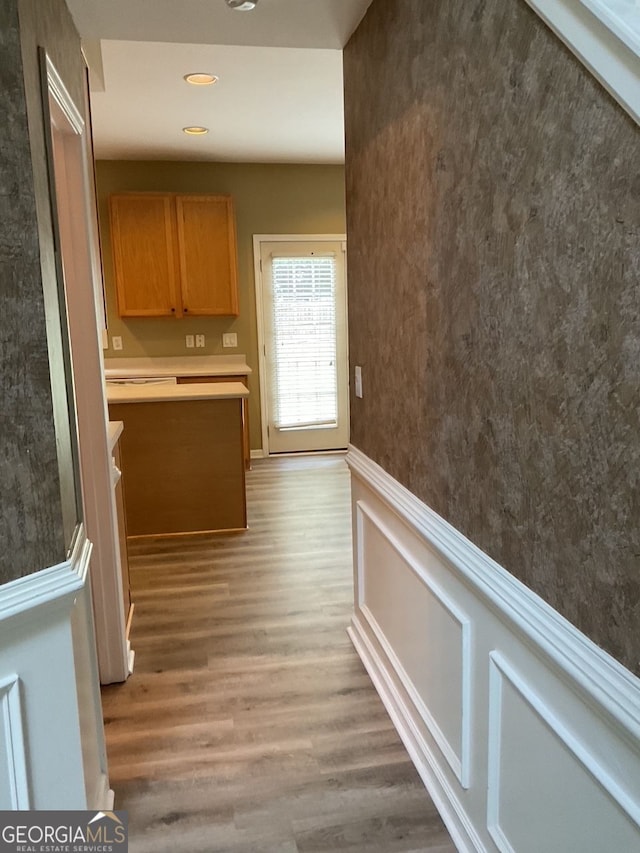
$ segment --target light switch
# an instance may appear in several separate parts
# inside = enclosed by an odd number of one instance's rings
[[[355,366],[355,395],[358,399],[363,397],[362,376],[362,370],[361,366]]]
[[[223,347],[228,347],[233,348],[237,347],[237,333],[224,333],[222,337],[223,339]]]
[[[113,336],[112,339],[112,345],[114,350],[121,350],[123,349],[123,345],[122,338],[121,336]]]
[[[194,335],[190,334],[185,336],[185,344],[186,348],[193,348],[195,344],[194,343]]]
[[[205,347],[205,335],[201,334],[197,334],[195,337],[195,344],[196,348],[201,348]]]

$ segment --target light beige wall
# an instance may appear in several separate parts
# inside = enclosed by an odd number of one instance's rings
[[[106,357],[176,356],[245,353],[253,373],[249,380],[250,402],[251,448],[261,448],[259,386],[252,234],[317,233],[345,233],[344,172],[343,166],[114,161],[98,161],[96,169],[108,319],[109,338],[117,334],[123,338],[123,350],[117,353],[110,347],[105,353]],[[120,319],[117,315],[114,287],[107,201],[109,193],[132,190],[207,193],[228,193],[233,196],[237,218],[240,312],[238,318],[160,318]],[[206,348],[186,350],[185,334],[205,334]],[[222,334],[227,331],[237,332],[239,348],[222,350]]]

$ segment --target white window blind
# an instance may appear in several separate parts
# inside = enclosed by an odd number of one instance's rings
[[[272,256],[272,323],[275,357],[271,361],[274,398],[272,406],[273,426],[280,430],[335,426],[337,422],[336,311],[336,261],[333,255],[292,257]]]

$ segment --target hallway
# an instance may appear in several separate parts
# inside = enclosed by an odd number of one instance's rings
[[[102,689],[111,783],[116,793],[116,808],[129,811],[131,853],[166,851],[202,853],[386,853],[453,852],[455,849],[346,634],[352,606],[351,544],[348,471],[342,456],[258,460],[246,480],[250,530],[241,534],[168,540],[142,540],[130,546],[132,593],[135,604],[132,644],[136,652],[135,673],[127,683]]]

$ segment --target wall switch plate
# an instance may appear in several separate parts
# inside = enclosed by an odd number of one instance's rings
[[[112,339],[112,345],[114,350],[121,350],[123,349],[123,345],[122,338],[121,336],[113,336]]]
[[[223,347],[229,347],[234,348],[238,346],[237,341],[237,333],[224,333],[222,337],[223,343]]]
[[[197,334],[195,337],[195,344],[196,348],[204,348],[205,346],[205,335],[201,334]]]
[[[186,348],[193,348],[195,344],[194,341],[194,335],[190,334],[189,334],[185,336],[185,344]]]
[[[362,370],[361,366],[355,366],[355,395],[358,399],[363,397],[362,376]]]

